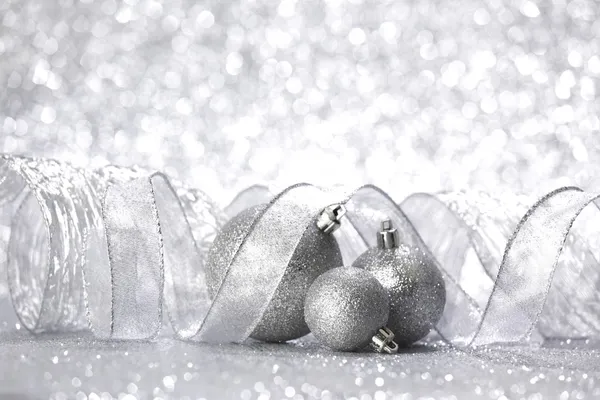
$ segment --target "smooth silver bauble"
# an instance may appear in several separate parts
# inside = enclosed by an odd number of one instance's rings
[[[446,297],[445,284],[441,273],[437,267],[435,261],[422,251],[401,244],[399,247],[390,249],[373,248],[365,252],[354,262],[353,266],[364,269],[372,273],[388,292],[390,303],[390,313],[387,325],[395,334],[395,341],[400,345],[409,345],[425,337],[437,323],[440,319],[444,310]]]
[[[306,297],[305,306],[305,319],[313,335],[323,344],[335,350],[342,351],[350,351],[359,350],[367,346],[377,331],[385,325],[388,319],[389,307],[388,295],[383,287],[372,274],[362,269],[350,267],[339,267],[331,270],[318,277],[310,288]]]
[[[322,232],[317,228],[315,223],[309,226],[302,237],[279,285],[261,320],[250,336],[255,339],[272,342],[281,342],[298,338],[309,333],[309,329],[304,319],[304,299],[310,286],[316,278],[324,272],[332,268],[343,265],[342,257],[338,244],[333,236]],[[266,206],[262,205],[249,208],[230,220],[217,235],[209,252],[206,265],[206,277],[209,294],[214,297],[223,280],[236,252],[249,232],[254,221]],[[269,252],[270,248],[266,247],[258,251]],[[260,242],[254,246],[262,246]],[[281,221],[282,225],[287,222]]]

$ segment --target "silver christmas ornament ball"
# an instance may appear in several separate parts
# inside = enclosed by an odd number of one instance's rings
[[[388,292],[390,303],[390,312],[387,325],[395,334],[395,341],[400,345],[407,346],[425,337],[437,323],[443,314],[446,298],[445,284],[442,275],[435,262],[430,256],[418,249],[399,244],[397,232],[392,226],[390,221],[385,221],[382,225],[382,230],[378,234],[378,247],[370,249],[364,253],[354,262],[353,266],[371,272]]]
[[[319,230],[316,223],[310,225],[302,237],[279,285],[261,320],[252,333],[251,337],[258,340],[273,342],[283,342],[301,337],[309,333],[309,329],[304,319],[304,302],[307,291],[315,279],[324,272],[332,268],[343,265],[340,249],[334,237]],[[214,298],[238,249],[249,232],[255,220],[266,206],[260,205],[245,210],[230,220],[217,235],[209,252],[206,265],[206,275],[207,285],[210,296]],[[269,248],[265,248],[258,251],[269,252]],[[257,247],[262,243],[255,243]],[[281,221],[282,225],[287,222]]]
[[[364,270],[350,267],[339,267],[331,270],[318,277],[310,288],[306,297],[305,306],[305,319],[312,333],[323,344],[335,350],[342,351],[349,351],[360,350],[369,344],[380,328],[384,327],[388,319],[389,307],[389,302],[387,294],[382,286],[373,275]]]

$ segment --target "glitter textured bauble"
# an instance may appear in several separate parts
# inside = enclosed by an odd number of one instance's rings
[[[386,220],[378,237],[379,246],[368,250],[364,253],[354,262],[353,267],[364,269],[372,273],[388,292],[390,303],[390,310],[387,325],[395,334],[395,341],[400,345],[407,346],[425,337],[437,323],[443,314],[446,298],[445,284],[441,273],[433,259],[421,250],[407,246],[398,244],[396,231],[392,227],[390,222]]]
[[[273,342],[281,342],[298,338],[309,333],[309,329],[304,319],[304,300],[309,287],[317,277],[329,269],[343,265],[343,261],[339,247],[334,237],[319,230],[315,223],[309,226],[302,237],[279,285],[261,320],[252,333],[251,337],[258,340]],[[264,209],[264,204],[246,209],[229,221],[218,234],[209,252],[206,267],[206,277],[209,294],[214,298],[238,249],[248,234],[254,222]],[[262,243],[254,243],[258,252],[270,252],[269,248],[260,248]],[[281,221],[282,225],[287,222]]]
[[[388,319],[389,309],[389,300],[384,288],[371,273],[361,269],[350,267],[340,267],[329,271],[318,277],[310,288],[306,297],[305,308],[305,319],[315,337],[323,344],[335,350],[342,351],[352,351],[359,350],[367,346],[379,329],[385,325]]]

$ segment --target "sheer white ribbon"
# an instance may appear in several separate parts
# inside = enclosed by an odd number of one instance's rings
[[[538,340],[548,337],[597,337],[600,332],[600,304],[597,287],[600,282],[598,263],[592,251],[582,241],[572,240],[569,257],[560,257],[576,217],[599,196],[573,188],[558,189],[539,200],[519,222],[520,204],[510,205],[485,196],[459,193],[438,195],[414,194],[399,205],[378,187],[364,186],[349,194],[325,190],[306,184],[294,185],[273,198],[264,187],[255,187],[240,194],[226,210],[220,210],[201,192],[173,184],[164,174],[114,167],[91,171],[50,160],[39,160],[6,155],[0,159],[0,197],[5,259],[0,270],[0,319],[12,307],[22,326],[33,332],[90,330],[100,338],[137,339],[156,337],[166,322],[180,338],[214,342],[243,342],[255,328],[280,282],[303,232],[323,208],[334,203],[345,203],[348,210],[347,219],[336,234],[347,265],[373,243],[381,219],[394,219],[404,243],[421,248],[434,256],[446,279],[447,301],[444,315],[436,329],[440,337],[459,346]],[[215,299],[209,300],[204,280],[204,259],[213,237],[225,220],[247,206],[269,203],[239,247]],[[270,253],[255,251],[257,242],[269,243]],[[2,301],[4,275],[9,291]]]

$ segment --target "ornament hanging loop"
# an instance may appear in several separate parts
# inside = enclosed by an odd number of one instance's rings
[[[334,232],[339,228],[341,224],[341,220],[347,211],[344,205],[340,204],[334,204],[325,208],[321,213],[317,221],[317,227],[326,234],[330,234]]]
[[[373,350],[379,353],[384,353],[393,354],[398,352],[399,346],[394,340],[395,335],[390,329],[386,327],[381,327],[378,331],[376,335],[372,339],[370,345]]]

